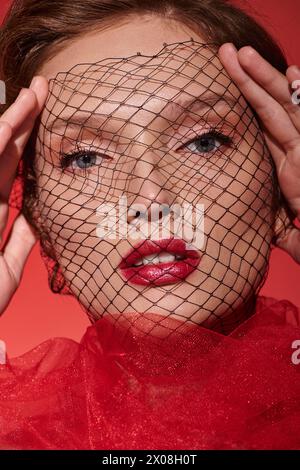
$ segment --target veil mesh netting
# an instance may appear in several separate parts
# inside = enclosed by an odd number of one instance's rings
[[[30,150],[23,171],[26,182],[23,209],[40,233],[43,250],[47,255],[51,287],[56,292],[73,292],[93,320],[101,315],[140,311],[141,301],[145,313],[154,311],[166,316],[170,310],[177,319],[197,323],[205,323],[224,332],[233,328],[240,320],[238,313],[240,306],[247,317],[253,310],[255,298],[265,275],[276,206],[276,186],[274,169],[255,116],[236,87],[226,75],[211,46],[192,40],[166,46],[155,56],[138,55],[121,59],[105,59],[93,64],[80,64],[50,80],[50,92],[37,134],[34,160]],[[188,302],[190,313],[187,319],[182,313]],[[173,239],[180,239],[191,244],[186,247]],[[183,258],[175,267],[174,256]],[[135,255],[124,259],[133,248]],[[230,320],[225,324],[222,318],[229,316]],[[173,306],[167,301],[173,297]],[[164,244],[156,243],[163,238]]]
[[[155,56],[139,54],[125,58],[108,58],[95,63],[79,64],[51,79],[48,99],[24,156],[11,198],[11,204],[21,208],[39,232],[52,290],[56,292],[74,294],[93,322],[79,345],[68,339],[51,339],[19,358],[9,360],[0,372],[1,418],[0,445],[6,448],[191,448],[198,449],[235,448],[296,448],[300,446],[299,369],[291,361],[291,344],[300,334],[297,309],[287,302],[278,302],[256,297],[266,274],[276,212],[279,205],[274,167],[254,112],[224,70],[212,45],[199,43],[192,38],[181,43],[165,44]],[[167,236],[160,230],[170,228]]]

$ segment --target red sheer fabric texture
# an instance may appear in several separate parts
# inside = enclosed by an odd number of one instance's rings
[[[0,449],[300,449],[300,366],[292,363],[292,342],[300,340],[299,311],[291,303],[259,297],[256,313],[227,337],[202,327],[194,327],[184,333],[181,329],[169,339],[162,342],[150,336],[141,338],[124,329],[118,329],[103,318],[89,328],[79,344],[69,339],[57,338],[45,342],[19,358],[9,360],[7,364],[0,367]]]

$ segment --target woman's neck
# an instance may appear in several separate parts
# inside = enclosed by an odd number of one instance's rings
[[[232,310],[226,314],[221,317],[217,318],[213,324],[209,326],[210,329],[216,332],[220,333],[224,335],[228,335],[243,323],[255,314],[256,308],[257,296],[256,294],[251,296],[248,300],[244,302],[237,308]]]

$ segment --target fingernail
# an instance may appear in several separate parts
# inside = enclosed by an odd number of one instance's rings
[[[28,88],[33,89],[34,89],[39,80],[40,79],[36,76],[37,77],[33,77],[32,82],[31,80],[30,87]]]

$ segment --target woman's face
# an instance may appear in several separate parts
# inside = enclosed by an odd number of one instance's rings
[[[143,16],[79,38],[68,44],[38,72],[51,79],[49,97],[41,118],[36,147],[36,163],[39,221],[43,235],[48,239],[71,290],[94,320],[105,314],[117,321],[122,317],[138,323],[141,330],[154,331],[161,319],[178,320],[217,328],[238,322],[237,312],[243,309],[245,316],[266,270],[274,224],[272,166],[260,130],[251,110],[224,70],[216,54],[199,35],[181,24]],[[127,256],[136,247],[134,255]]]

